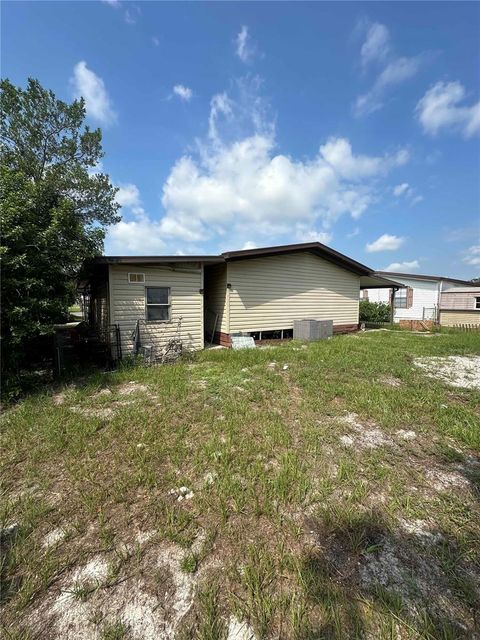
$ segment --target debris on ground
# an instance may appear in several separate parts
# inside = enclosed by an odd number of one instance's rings
[[[178,501],[189,500],[194,497],[194,492],[192,491],[188,488],[184,486],[178,488],[174,488],[169,491],[169,495],[171,495],[176,496],[177,500]]]
[[[432,378],[439,379],[454,387],[476,389],[480,389],[480,356],[449,356],[445,357],[423,357],[414,359],[414,365],[422,369],[426,375]]]

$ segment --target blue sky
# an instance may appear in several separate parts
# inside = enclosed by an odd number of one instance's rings
[[[89,123],[103,128],[105,156],[102,168],[120,188],[123,221],[107,233],[106,254],[203,254],[238,248],[307,241],[317,239],[374,268],[469,277],[480,276],[480,104],[479,100],[480,4],[456,2],[396,3],[189,3],[111,2],[3,2],[2,7],[2,76],[21,86],[30,75],[64,99],[85,95]]]

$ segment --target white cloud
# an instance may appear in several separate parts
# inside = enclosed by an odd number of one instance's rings
[[[425,133],[436,136],[441,130],[459,131],[466,139],[480,132],[480,101],[470,106],[464,106],[466,95],[465,89],[461,83],[456,81],[447,83],[443,82],[438,82],[428,90],[418,103],[416,107],[416,113]]]
[[[132,25],[136,24],[141,14],[141,10],[139,6],[133,5],[126,9],[124,13],[124,20],[126,24]]]
[[[137,186],[133,184],[128,183],[126,184],[118,185],[118,190],[115,198],[118,204],[123,207],[140,207],[141,203],[140,197],[140,193]]]
[[[403,149],[392,156],[385,155],[382,157],[376,157],[360,155],[355,156],[353,155],[351,146],[348,140],[339,138],[330,138],[325,145],[320,147],[320,151],[323,157],[336,171],[341,177],[350,180],[355,181],[374,176],[388,171],[395,166],[400,166],[408,162],[409,156],[408,151]]]
[[[145,237],[155,232],[169,248],[201,246],[232,248],[232,237],[235,246],[261,246],[294,242],[319,241],[325,243],[332,242],[332,226],[339,217],[349,215],[356,220],[379,196],[378,182],[387,172],[408,161],[408,152],[404,150],[377,156],[368,156],[355,152],[346,138],[330,138],[309,158],[298,159],[280,152],[277,146],[273,122],[267,118],[265,105],[259,96],[239,82],[235,86],[239,95],[234,99],[226,92],[215,95],[211,100],[207,137],[196,141],[196,152],[180,157],[171,169],[163,186],[162,201],[164,216],[154,221],[141,208],[140,197],[130,185],[122,185],[121,199],[128,202],[137,218],[132,222],[124,221],[111,238],[118,242],[130,233]],[[129,238],[130,248],[135,241]]]
[[[218,140],[218,136],[217,125],[219,116],[222,116],[228,120],[233,116],[233,102],[224,91],[223,93],[214,95],[210,103],[209,128],[209,138],[213,141]]]
[[[463,262],[469,265],[476,266],[480,266],[480,245],[473,245],[465,252],[465,256],[463,258]]]
[[[192,99],[193,93],[191,89],[181,84],[178,84],[173,87],[173,93],[179,97],[182,101],[188,102]]]
[[[402,83],[416,75],[420,69],[425,56],[420,56],[409,58],[404,57],[396,58],[387,65],[379,75],[370,90],[365,94],[359,96],[356,100],[354,108],[354,115],[359,116],[368,115],[380,109],[384,106],[384,102],[386,94],[389,88]]]
[[[387,234],[384,234],[376,240],[366,245],[366,251],[371,253],[372,252],[387,251],[396,250],[405,243],[405,238]]]
[[[75,97],[78,98],[83,97],[85,100],[87,114],[94,119],[105,125],[108,125],[116,121],[117,117],[114,111],[103,80],[88,68],[85,61],[81,61],[75,65],[71,81]]]
[[[392,263],[383,269],[385,271],[399,272],[406,273],[410,271],[418,269],[420,265],[418,260],[414,260],[412,261],[396,262]]]
[[[390,36],[389,31],[385,25],[378,23],[369,23],[365,41],[362,46],[360,54],[361,58],[361,63],[364,68],[373,62],[383,61],[387,56],[390,50]]]
[[[301,228],[298,228],[296,234],[296,240],[300,242],[319,242],[323,244],[328,244],[332,242],[333,236],[331,232],[311,230],[306,230],[302,231]]]
[[[410,205],[414,205],[420,203],[424,199],[422,195],[417,194],[414,188],[407,183],[401,183],[403,184],[396,185],[393,189],[393,193],[397,198],[404,197],[409,201]]]
[[[249,240],[242,246],[242,250],[248,250],[257,248],[257,244],[254,242],[250,240]]]
[[[403,194],[407,193],[410,188],[408,183],[403,183],[394,187],[393,192],[396,197],[400,196]]]
[[[165,249],[166,245],[162,238],[160,227],[160,223],[153,221],[147,217],[142,217],[137,220],[127,221],[122,220],[117,224],[111,227],[108,233],[107,240],[108,254],[113,255],[119,254],[124,255],[129,254],[144,255],[161,254]]]
[[[243,63],[247,63],[251,62],[255,54],[255,48],[251,42],[251,39],[249,35],[249,31],[247,26],[243,25],[240,31],[235,38],[236,54]]]
[[[107,4],[112,7],[116,9],[120,7],[121,5],[121,4],[120,0],[102,0],[103,3]]]
[[[358,236],[360,233],[360,229],[359,227],[355,227],[351,232],[347,234],[347,238],[352,238]]]
[[[157,37],[153,35],[151,39],[154,46],[158,47],[160,44],[160,39]]]
[[[405,159],[404,155],[373,157],[354,154],[348,141],[340,138],[333,138],[320,148],[318,154],[309,160],[297,160],[276,152],[274,138],[258,134],[246,137],[232,144],[222,145],[216,130],[215,144],[203,149],[198,160],[185,155],[173,167],[163,189],[162,201],[166,214],[162,222],[162,230],[165,234],[196,241],[209,239],[216,234],[230,232],[236,235],[244,228],[255,229],[257,236],[269,237],[289,233],[293,226],[297,237],[304,238],[306,232],[318,223],[328,228],[340,215],[348,214],[357,219],[375,198],[372,180]]]

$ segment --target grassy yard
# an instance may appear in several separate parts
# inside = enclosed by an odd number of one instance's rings
[[[317,638],[450,639],[479,637],[480,544],[479,489],[480,468],[480,390],[452,386],[439,375],[413,365],[415,357],[480,355],[480,336],[473,334],[421,334],[380,331],[338,337],[308,346],[293,342],[276,347],[244,351],[209,350],[173,366],[128,369],[95,375],[71,385],[29,397],[3,414],[3,631],[6,638],[111,639],[199,638],[204,640],[262,638],[301,639]]]

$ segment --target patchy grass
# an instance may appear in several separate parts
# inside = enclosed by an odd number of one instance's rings
[[[473,638],[478,631],[480,564],[479,554],[480,391],[449,385],[446,379],[426,376],[414,359],[480,355],[480,338],[474,334],[442,334],[429,337],[415,333],[378,331],[339,337],[306,346],[296,342],[241,352],[222,350],[201,352],[192,360],[165,367],[128,369],[90,376],[82,382],[29,397],[3,414],[2,615],[6,638],[202,638],[209,639],[282,638]]]

